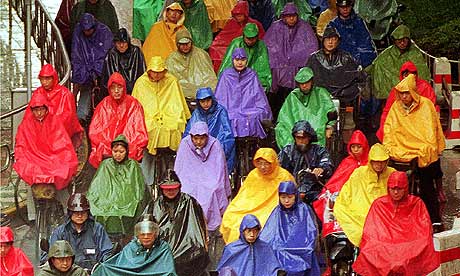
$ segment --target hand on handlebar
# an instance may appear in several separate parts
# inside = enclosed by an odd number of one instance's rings
[[[312,171],[312,173],[316,175],[316,177],[321,177],[323,172],[325,171],[321,168],[314,168]]]

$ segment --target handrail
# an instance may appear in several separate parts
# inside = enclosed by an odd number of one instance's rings
[[[46,62],[52,64],[56,70],[61,80],[59,83],[70,88],[70,80],[71,66],[69,57],[61,34],[57,26],[46,9],[41,0],[35,0],[34,10],[32,14],[32,35],[34,40],[40,51],[40,57],[42,65]],[[11,0],[10,3],[15,10],[19,18],[24,22],[26,22],[26,0]],[[27,104],[25,104],[0,115],[0,120],[10,117],[23,111],[27,108]]]

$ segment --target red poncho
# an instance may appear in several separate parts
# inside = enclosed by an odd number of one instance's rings
[[[34,274],[33,266],[27,257],[21,249],[11,246],[10,250],[6,254],[5,256],[0,256],[0,275],[5,276],[33,276]],[[9,243],[14,241],[14,235],[10,227],[0,227],[0,243]]]
[[[45,90],[43,86],[41,86],[35,90],[32,96],[32,100],[37,94],[41,93],[46,96],[49,104],[49,113],[52,114],[61,121],[71,138],[76,134],[84,132],[80,124],[76,112],[76,107],[74,95],[65,87],[59,84],[58,74],[51,64],[47,64],[42,67],[38,77],[46,77],[53,76],[53,85],[51,90]],[[25,113],[31,113],[31,109],[27,109]]]
[[[360,131],[358,130],[353,132],[349,142],[348,141],[347,149],[349,156],[342,160],[342,161],[319,195],[317,200],[312,203],[315,211],[322,222],[323,223],[322,234],[325,237],[331,233],[343,231],[332,216],[333,206],[336,198],[342,187],[349,178],[355,169],[361,166],[366,165],[368,161],[369,146],[365,135]],[[351,144],[360,144],[363,149],[363,154],[359,160],[354,157],[351,152]]]
[[[247,1],[239,1],[235,6],[231,12],[232,14],[232,18],[226,24],[224,28],[216,37],[212,43],[209,49],[209,54],[212,60],[215,72],[218,72],[221,64],[226,52],[227,47],[232,41],[235,38],[243,35],[243,30],[247,23],[252,23],[256,24],[259,30],[259,39],[262,39],[265,33],[262,25],[259,21],[249,18],[249,7]],[[243,14],[246,19],[243,23],[238,23],[234,17],[238,14]]]
[[[60,190],[66,187],[77,170],[78,162],[76,154],[70,138],[60,119],[49,112],[41,122],[36,119],[31,111],[25,113],[25,115],[17,130],[15,146],[15,159],[14,168],[18,174],[24,181],[30,185],[37,183],[54,183],[55,187]],[[50,106],[44,94],[38,92],[31,100],[28,108],[42,106]]]
[[[111,143],[119,134],[124,134],[128,141],[129,145],[129,158],[139,161],[143,158],[143,151],[148,142],[148,136],[145,124],[143,106],[133,97],[126,94],[126,83],[121,74],[115,71],[109,79],[107,88],[110,87],[113,82],[123,86],[123,93],[120,100],[114,100],[109,88],[110,95],[104,98],[98,105],[95,110],[89,129],[89,137],[91,141],[91,153],[89,159],[90,164],[94,167],[97,168],[104,157],[112,156]]]
[[[383,127],[387,116],[392,106],[396,99],[396,94],[397,92],[394,87],[393,87],[389,94],[389,95],[386,101],[386,104],[382,112],[379,129],[377,130],[376,135],[379,140],[383,142]],[[417,91],[419,95],[427,98],[432,101],[435,106],[437,111],[439,112],[439,106],[436,105],[436,95],[431,85],[426,81],[422,79],[417,77],[416,82]],[[410,61],[407,61],[401,66],[400,71],[400,78],[401,82],[404,79],[403,74],[404,71],[408,71],[416,74],[417,69],[414,63]]]
[[[390,272],[399,273],[398,275],[425,275],[437,268],[439,265],[439,259],[434,249],[432,234],[431,221],[424,203],[419,197],[410,195],[405,196],[401,201],[394,201],[389,194],[375,200],[372,205],[367,216],[360,245],[360,253],[352,268],[362,276],[373,275],[389,275]],[[396,187],[404,188],[408,194],[408,184],[407,177],[404,172],[395,172],[388,178],[388,188]]]

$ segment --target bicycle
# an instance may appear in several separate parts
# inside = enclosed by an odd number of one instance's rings
[[[234,198],[238,192],[242,184],[251,170],[255,168],[252,162],[253,157],[255,153],[259,147],[259,139],[256,137],[247,136],[249,137],[236,137],[236,153],[237,161],[233,172],[231,177],[232,179],[232,198]]]
[[[151,191],[153,200],[156,200],[161,194],[159,187],[159,185],[163,178],[167,173],[169,169],[173,170],[174,166],[174,162],[176,154],[175,152],[168,148],[158,148],[155,157],[155,163],[154,174],[153,178],[154,180],[152,184]]]

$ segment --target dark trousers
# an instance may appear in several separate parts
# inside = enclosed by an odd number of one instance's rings
[[[268,100],[272,111],[274,122],[278,121],[277,120],[278,115],[283,104],[286,98],[293,89],[293,88],[282,87],[278,87],[277,91],[273,93],[268,93]]]
[[[440,205],[438,199],[435,180],[439,178],[442,178],[443,174],[440,164],[440,159],[436,160],[438,161],[432,163],[428,166],[423,168],[419,168],[420,181],[419,185],[420,195],[426,206],[430,216],[432,223],[441,223],[440,210]]]

